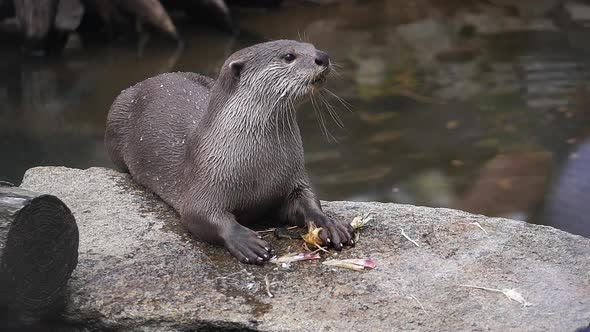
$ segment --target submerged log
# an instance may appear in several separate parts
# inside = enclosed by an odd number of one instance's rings
[[[15,187],[0,187],[0,305],[8,308],[22,316],[29,318],[39,318],[58,310],[62,302],[65,286],[77,264],[79,235],[75,219],[67,206],[55,196],[41,194]]]

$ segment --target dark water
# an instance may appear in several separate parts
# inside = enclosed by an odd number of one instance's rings
[[[322,132],[310,104],[299,112],[299,121],[304,138],[308,171],[322,200],[378,200],[439,207],[452,207],[489,215],[500,215],[554,226],[590,237],[590,77],[588,17],[580,17],[581,10],[561,5],[559,1],[523,1],[511,7],[509,2],[500,0],[484,2],[458,1],[346,1],[343,5],[325,6],[290,4],[278,11],[241,13],[242,33],[236,37],[203,28],[183,29],[188,46],[181,52],[169,43],[153,40],[144,45],[73,47],[58,57],[23,57],[15,50],[0,50],[0,178],[18,183],[26,169],[39,165],[63,165],[73,167],[112,166],[102,143],[105,114],[118,92],[138,81],[165,71],[195,71],[213,76],[227,55],[244,46],[269,39],[286,38],[307,40],[329,53],[340,69],[327,88],[350,103],[351,113],[335,99],[329,99],[344,122],[344,129],[339,128],[323,108],[323,116],[330,133]]]

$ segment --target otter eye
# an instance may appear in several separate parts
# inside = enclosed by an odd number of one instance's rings
[[[295,55],[291,53],[287,53],[287,54],[283,56],[283,59],[288,63],[289,63],[295,60]]]

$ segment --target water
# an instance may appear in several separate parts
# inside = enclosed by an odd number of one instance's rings
[[[246,12],[241,15],[242,34],[235,37],[204,28],[183,28],[188,47],[180,51],[164,41],[152,40],[145,47],[104,45],[70,49],[58,57],[22,57],[15,50],[0,49],[0,178],[18,183],[26,169],[39,165],[63,165],[71,167],[112,166],[102,144],[104,121],[110,104],[119,91],[143,79],[167,71],[194,71],[213,76],[230,52],[256,42],[277,38],[304,39],[329,53],[340,68],[327,87],[350,104],[351,113],[334,98],[330,98],[345,126],[339,129],[324,108],[323,116],[330,133],[323,133],[311,105],[305,105],[298,116],[305,143],[307,169],[320,197],[327,200],[372,200],[441,207],[452,207],[493,216],[504,216],[551,225],[590,237],[589,209],[590,189],[590,97],[588,93],[590,78],[587,44],[590,33],[585,27],[590,18],[571,17],[566,7],[554,8],[559,1],[524,1],[511,8],[506,1],[494,0],[491,6],[464,1],[450,1],[438,6],[436,1],[345,1],[343,5],[323,6],[290,3],[281,10],[266,13]]]

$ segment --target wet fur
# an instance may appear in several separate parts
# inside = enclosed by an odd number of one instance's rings
[[[124,91],[116,98],[108,114],[105,141],[108,152],[117,167],[130,173],[133,179],[154,192],[180,213],[183,224],[195,236],[208,242],[223,245],[243,263],[261,263],[271,257],[271,247],[245,226],[264,218],[272,218],[284,224],[304,225],[307,220],[325,228],[322,237],[340,250],[343,244],[352,244],[350,225],[328,218],[322,211],[319,202],[311,189],[305,169],[301,137],[295,118],[295,108],[310,94],[310,82],[330,70],[314,64],[316,53],[314,45],[290,41],[275,41],[256,45],[236,52],[226,60],[216,80],[192,73],[167,73],[145,80]],[[287,64],[281,58],[286,51],[296,53],[299,59],[298,63]]]

